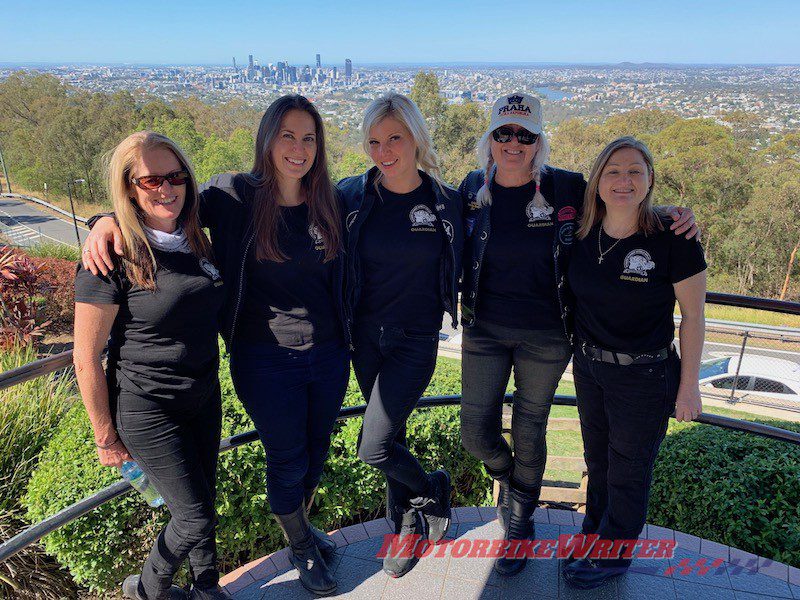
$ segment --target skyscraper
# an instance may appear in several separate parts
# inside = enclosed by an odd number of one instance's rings
[[[234,72],[237,69],[236,60],[235,56],[234,58],[233,56],[233,66]]]
[[[248,68],[251,69],[252,69],[254,65],[253,60],[253,55],[248,55]]]
[[[352,62],[349,58],[345,60],[345,80],[346,84],[350,84],[352,79]]]
[[[318,52],[316,55],[316,67],[319,68],[321,67],[321,56]]]

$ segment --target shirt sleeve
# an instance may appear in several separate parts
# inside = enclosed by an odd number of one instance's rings
[[[670,279],[673,284],[679,282],[705,270],[707,267],[702,246],[695,238],[688,240],[682,235],[674,235],[673,231],[666,230],[671,243],[670,254]]]
[[[94,304],[122,304],[124,297],[124,290],[118,271],[113,271],[107,276],[100,275],[96,276],[83,268],[82,264],[78,263],[75,279],[75,302]]]

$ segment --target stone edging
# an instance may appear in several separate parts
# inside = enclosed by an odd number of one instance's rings
[[[800,587],[800,569],[793,567],[715,542],[660,526],[647,525],[639,538],[648,537],[676,540],[678,547],[713,558],[720,558],[726,562],[737,561],[756,561],[758,573],[769,576]],[[222,577],[219,581],[231,595],[256,582],[284,571],[291,567],[288,557],[289,549],[284,548],[269,555],[262,557],[244,565]],[[349,526],[330,533],[339,548],[354,543],[391,533],[393,529],[387,519],[382,518]],[[534,513],[534,523],[568,526],[581,526],[583,514],[567,510],[537,508]],[[460,507],[453,509],[452,523],[487,523],[496,519],[495,507]]]

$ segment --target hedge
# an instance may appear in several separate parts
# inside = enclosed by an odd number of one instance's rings
[[[655,468],[649,507],[648,522],[708,539],[800,568],[800,448],[784,442],[704,425],[675,423],[662,445]],[[782,428],[800,431],[800,423],[759,421]]]
[[[70,570],[75,581],[101,593],[115,591],[126,575],[138,571],[157,532],[168,520],[167,510],[151,510],[138,495],[129,494],[108,503],[45,538],[45,548]],[[271,517],[264,484],[264,453],[260,443],[253,443],[221,455],[219,464],[218,503],[219,525],[217,535],[221,571],[228,571],[285,545],[278,526]],[[102,467],[97,460],[89,423],[82,406],[76,406],[66,417],[41,455],[39,465],[30,482],[25,502],[30,520],[38,521],[117,480],[116,470]],[[384,512],[384,480],[380,472],[358,461],[355,444],[362,419],[357,418],[338,425],[334,434],[330,456],[317,497],[312,519],[318,525],[328,530],[376,516]],[[429,470],[445,465],[454,477],[454,503],[458,505],[482,505],[491,498],[491,483],[479,462],[467,454],[460,445],[457,406],[417,411],[409,421],[408,434],[412,450]],[[223,399],[223,437],[250,430],[253,426],[234,394],[227,360],[224,356],[220,371]],[[455,394],[460,393],[460,362],[441,358],[426,395]],[[363,403],[352,373],[345,403],[350,405]]]

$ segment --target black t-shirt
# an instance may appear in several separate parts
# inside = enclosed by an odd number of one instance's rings
[[[507,188],[493,182],[491,187],[492,203],[490,210],[490,234],[485,251],[480,275],[477,313],[480,319],[506,326],[532,330],[555,329],[562,327],[555,279],[553,249],[556,216],[554,208],[552,175],[542,177],[541,190],[546,202],[542,208],[534,206],[535,181],[519,187]]]
[[[255,243],[251,244],[245,263],[246,284],[237,329],[237,339],[266,342],[289,348],[304,350],[318,344],[344,339],[334,297],[334,283],[336,259],[324,263],[325,251],[324,242],[317,229],[309,224],[308,207],[305,203],[294,207],[281,207],[282,220],[278,225],[278,244],[287,259],[281,262],[255,260]]]
[[[675,298],[673,285],[704,270],[706,266],[702,248],[696,240],[686,240],[683,235],[676,235],[668,228],[671,219],[663,220],[664,230],[648,235],[638,233],[621,240],[610,250],[616,239],[609,237],[597,224],[583,240],[574,239],[568,274],[569,283],[576,298],[575,317],[576,336],[579,340],[609,350],[628,353],[655,351],[669,346],[674,338],[674,324],[673,317]],[[598,235],[604,253],[602,263],[598,264]]]
[[[195,397],[203,398],[215,388],[218,368],[218,314],[224,299],[223,285],[217,270],[211,262],[186,253],[153,250],[157,265],[155,292],[141,288],[131,283],[122,270],[117,269],[106,276],[94,276],[79,264],[75,281],[75,302],[119,305],[119,311],[113,325],[108,345],[108,367],[109,393],[113,398],[117,387],[136,395],[168,400],[190,400]]]
[[[440,270],[445,238],[435,211],[433,190],[424,183],[407,194],[396,194],[380,186],[380,197],[376,199],[362,228],[358,249],[363,277],[363,284],[356,312],[358,320],[364,320],[422,331],[440,331],[443,312],[440,293]]]

